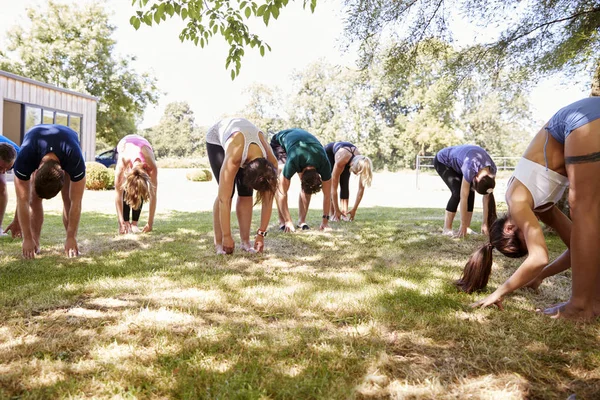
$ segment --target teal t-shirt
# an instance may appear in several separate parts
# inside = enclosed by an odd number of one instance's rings
[[[314,167],[321,177],[321,181],[327,181],[331,179],[331,167],[325,151],[322,145],[315,136],[302,129],[295,128],[283,130],[276,134],[276,139],[286,152],[287,156],[287,160],[283,170],[283,176],[290,180],[295,173],[302,172],[303,169],[309,166]]]

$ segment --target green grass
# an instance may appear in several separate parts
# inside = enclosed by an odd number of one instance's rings
[[[494,309],[472,310],[467,306],[486,293],[469,295],[457,292],[451,282],[459,277],[468,256],[484,239],[480,235],[457,241],[439,234],[444,210],[363,208],[354,223],[333,223],[334,232],[279,233],[272,225],[265,255],[242,254],[238,249],[233,256],[216,256],[212,246],[212,213],[175,213],[158,217],[152,234],[118,236],[114,215],[83,214],[78,238],[83,255],[75,260],[62,257],[64,233],[59,215],[47,216],[42,237],[42,254],[35,260],[21,260],[19,242],[6,238],[0,240],[0,398],[36,399],[41,398],[329,399],[368,398],[461,399],[534,398],[563,399],[574,393],[581,399],[600,397],[600,330],[597,324],[580,325],[546,318],[533,310],[569,298],[570,273],[554,277],[544,283],[538,293],[522,289],[506,299],[504,313]],[[496,255],[488,294],[513,272],[520,262]],[[553,258],[564,249],[559,239],[550,233],[547,238]],[[319,211],[311,211],[309,223],[318,227]]]

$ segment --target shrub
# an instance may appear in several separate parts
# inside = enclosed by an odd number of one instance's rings
[[[186,174],[186,178],[189,180],[196,182],[204,182],[211,181],[212,179],[212,174],[210,170],[208,169],[195,169],[191,171],[190,171]]]
[[[107,189],[110,181],[109,169],[102,164],[94,161],[89,161],[91,162],[86,162],[86,189],[93,190],[103,190]],[[113,186],[114,184],[114,171],[113,173]]]
[[[107,184],[106,189],[110,190],[114,189],[115,185],[115,168],[113,167],[111,168],[107,168],[107,171],[109,179]]]

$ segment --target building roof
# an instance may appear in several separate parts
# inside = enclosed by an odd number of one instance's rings
[[[67,89],[61,88],[57,86],[28,78],[20,76],[15,74],[0,70],[0,76],[2,76],[13,79],[23,82],[39,86],[53,90],[65,93],[72,95],[89,99],[94,100],[98,102],[99,98],[92,96],[88,94],[82,93]]]

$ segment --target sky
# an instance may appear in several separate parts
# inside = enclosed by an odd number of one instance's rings
[[[302,1],[291,1],[276,20],[271,19],[268,28],[259,23],[252,24],[250,28],[269,44],[273,50],[262,57],[253,49],[247,49],[242,62],[241,74],[233,82],[225,65],[228,47],[223,38],[215,36],[207,47],[197,47],[189,42],[180,42],[178,35],[184,26],[180,19],[176,18],[151,27],[143,26],[137,32],[129,23],[129,18],[136,12],[130,0],[105,0],[107,10],[112,14],[111,21],[117,28],[115,35],[117,53],[135,56],[137,60],[133,65],[137,72],[148,72],[157,78],[157,85],[163,94],[157,107],[148,106],[140,126],[144,128],[155,125],[159,120],[167,104],[176,101],[187,101],[195,114],[197,125],[208,127],[225,115],[241,110],[246,102],[245,89],[253,83],[277,86],[287,92],[290,88],[290,76],[296,70],[301,70],[314,61],[323,60],[347,66],[354,66],[355,52],[342,50],[343,17],[340,0],[320,0],[314,13],[302,8]],[[541,123],[547,120],[561,107],[571,102],[588,96],[589,88],[584,84],[575,84],[559,76],[546,79],[532,89],[530,100],[534,119]],[[5,46],[5,31],[16,24],[27,24],[25,10],[27,6],[45,4],[47,0],[0,0],[0,48]],[[80,3],[93,0],[79,0]]]

